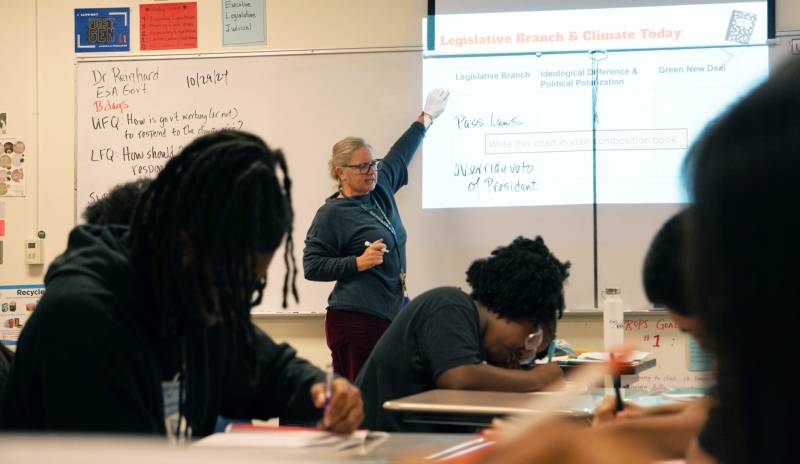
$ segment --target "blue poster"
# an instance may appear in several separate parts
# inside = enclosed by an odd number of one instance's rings
[[[23,327],[31,315],[44,292],[44,285],[40,284],[23,284],[21,285],[0,285],[0,344],[15,346]]]
[[[129,51],[130,25],[130,8],[123,8],[93,8],[75,9],[75,52],[110,52]]]

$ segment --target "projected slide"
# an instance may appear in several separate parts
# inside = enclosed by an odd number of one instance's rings
[[[505,35],[490,31],[493,17],[505,14],[485,15],[481,21],[459,15],[455,24],[437,23],[437,51],[427,53],[423,65],[425,91],[437,86],[451,89],[450,104],[425,139],[423,150],[423,208],[591,204],[596,188],[597,203],[674,203],[685,201],[679,172],[687,150],[709,121],[768,75],[767,46],[751,43],[762,3],[616,9],[604,22],[603,10],[550,11],[536,34],[516,33],[532,29],[530,23],[509,26],[502,22]],[[749,35],[732,37],[730,28],[740,26],[742,16],[750,21]],[[713,17],[721,18],[718,30],[708,26]],[[596,44],[603,45],[603,52],[589,53]],[[466,28],[480,27],[477,33],[463,33]],[[521,49],[537,50],[541,53],[518,53]],[[698,12],[687,10],[700,8],[706,16],[697,17]],[[593,114],[597,119],[593,138]],[[706,37],[719,32],[718,39]]]

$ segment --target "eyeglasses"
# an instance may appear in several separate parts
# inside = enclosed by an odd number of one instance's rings
[[[374,169],[375,171],[379,171],[382,163],[382,159],[375,159],[370,162],[363,163],[350,165],[344,165],[341,167],[347,167],[351,168],[356,169],[362,174],[368,173],[370,169]]]
[[[531,364],[536,357],[538,350],[544,339],[544,333],[540,326],[535,333],[533,332],[527,335],[524,342],[524,350],[519,350],[522,352],[518,354],[518,363],[521,365]]]
[[[526,351],[531,351],[536,352],[541,344],[544,338],[544,333],[541,328],[537,328],[537,331],[532,333],[528,334],[525,340],[524,345]]]

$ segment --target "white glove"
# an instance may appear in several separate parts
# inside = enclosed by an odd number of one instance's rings
[[[445,109],[449,95],[449,91],[441,88],[435,88],[428,95],[424,107],[423,112],[428,115],[433,119],[437,118]]]

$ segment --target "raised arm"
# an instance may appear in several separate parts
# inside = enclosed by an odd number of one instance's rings
[[[443,89],[434,89],[428,94],[424,108],[417,118],[416,122],[394,143],[385,157],[383,169],[381,174],[394,193],[408,182],[407,169],[423,138],[427,129],[433,122],[446,108],[449,92]]]

